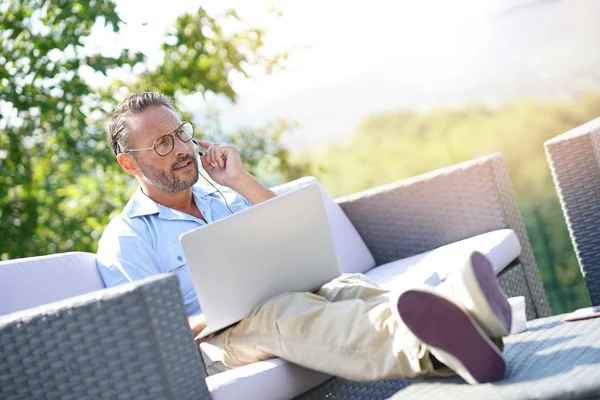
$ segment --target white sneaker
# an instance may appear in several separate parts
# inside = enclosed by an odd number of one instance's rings
[[[451,273],[444,282],[434,289],[452,300],[465,309],[486,333],[490,338],[500,338],[506,336],[510,333],[512,321],[512,314],[510,305],[499,284],[498,280],[488,259],[479,252],[473,252],[462,266]]]
[[[397,299],[397,310],[401,319],[410,331],[424,344],[434,357],[471,384],[487,383],[503,379],[506,374],[507,366],[501,354],[487,336],[463,309],[455,303],[430,289],[413,289],[403,292]]]

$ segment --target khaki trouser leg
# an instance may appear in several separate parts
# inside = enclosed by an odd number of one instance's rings
[[[325,285],[314,293],[285,293],[274,298],[257,307],[251,315],[200,346],[205,356],[216,362],[211,367],[221,364],[221,368],[229,369],[274,357],[279,357],[308,368],[352,380],[373,380],[441,374],[433,369],[429,353],[418,339],[396,318],[392,316],[387,292],[368,281],[366,277],[357,274],[343,276]]]

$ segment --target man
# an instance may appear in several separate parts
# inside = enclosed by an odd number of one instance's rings
[[[402,377],[440,376],[457,373],[471,384],[495,381],[503,378],[507,367],[501,355],[502,339],[511,329],[511,311],[487,259],[479,253],[474,253],[438,288],[416,288],[393,295],[375,285],[360,274],[346,275],[326,284],[314,293],[284,293],[258,306],[250,316],[205,342],[201,347],[210,372],[227,369],[278,356],[308,368],[353,380],[375,380]],[[227,188],[222,195],[194,186],[199,178],[191,124],[180,121],[168,97],[155,93],[139,93],[118,104],[109,121],[108,140],[122,168],[138,180],[140,186],[121,214],[108,224],[99,244],[97,261],[99,271],[107,287],[164,272],[177,274],[190,325],[196,336],[206,325],[184,260],[179,234],[273,197],[273,193],[245,171],[239,154],[235,147],[198,142],[207,152],[200,157],[202,167],[214,181]]]

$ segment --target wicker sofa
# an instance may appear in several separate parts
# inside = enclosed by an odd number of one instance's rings
[[[600,214],[600,117],[547,141],[544,145],[554,181],[572,241],[582,273],[584,277],[592,304],[600,305],[600,225],[598,221]]]
[[[212,398],[205,380],[206,372],[187,325],[185,312],[175,276],[165,275],[113,288],[93,292],[16,312],[0,317],[0,398],[13,399],[48,398],[97,399],[145,398],[160,399]],[[441,246],[495,230],[508,228],[513,230],[521,244],[521,252],[500,275],[500,281],[508,297],[525,296],[528,319],[547,316],[551,313],[502,155],[494,154],[337,200],[358,231],[379,265],[416,255]],[[300,398],[387,398],[411,382],[402,379],[380,382],[352,382],[337,378],[331,378],[304,394]],[[265,391],[279,382],[266,382]]]

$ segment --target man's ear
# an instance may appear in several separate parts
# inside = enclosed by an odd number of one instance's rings
[[[136,176],[139,172],[139,168],[137,164],[131,155],[127,153],[119,153],[117,156],[117,160],[121,167],[128,173],[134,176]]]

